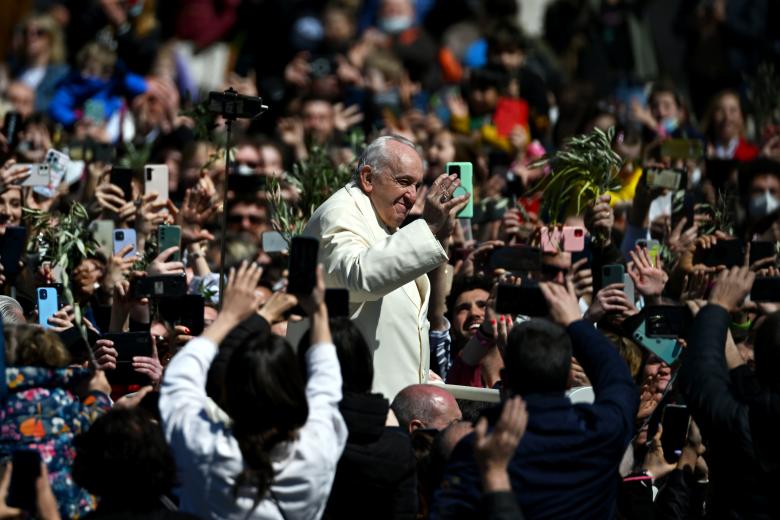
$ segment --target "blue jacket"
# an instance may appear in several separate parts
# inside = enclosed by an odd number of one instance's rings
[[[525,517],[529,519],[559,519],[614,518],[619,480],[618,467],[634,433],[634,422],[638,407],[638,392],[625,363],[607,339],[586,321],[576,321],[567,328],[573,344],[573,353],[591,381],[595,395],[594,404],[573,404],[563,395],[525,395],[529,417],[527,429],[509,466],[512,488]],[[431,519],[477,518],[481,489],[479,472],[473,457],[474,435],[470,434],[457,445],[447,465],[441,486],[434,495]],[[492,424],[497,419],[499,410],[495,409],[488,416]]]
[[[106,120],[122,107],[125,98],[129,99],[147,91],[146,81],[140,76],[129,72],[117,73],[109,80],[82,76],[80,72],[74,71],[66,76],[59,85],[49,105],[49,114],[54,121],[69,127],[81,118],[84,105],[89,99],[103,103],[104,115]]]

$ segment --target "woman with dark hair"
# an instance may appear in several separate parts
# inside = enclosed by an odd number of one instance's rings
[[[232,422],[228,425],[211,411],[205,387],[208,370],[220,343],[237,325],[257,311],[259,299],[256,289],[261,269],[244,263],[236,273],[231,270],[222,310],[217,318],[202,336],[191,341],[171,361],[165,374],[159,404],[164,432],[180,471],[180,510],[214,518],[258,518],[301,519],[318,518],[322,515],[333,481],[337,463],[347,439],[347,430],[338,408],[342,383],[336,351],[332,343],[324,297],[322,270],[318,269],[318,283],[311,295],[299,302],[311,319],[312,348],[306,354],[307,382],[299,371],[295,353],[283,339],[276,336],[249,337],[231,353],[225,373],[224,404]]]
[[[359,329],[348,317],[333,318],[330,323],[343,379],[343,398],[339,406],[349,433],[346,447],[339,461],[333,486],[323,519],[349,518],[353,511],[370,511],[373,519],[415,519],[417,511],[417,493],[416,460],[410,436],[398,426],[394,416],[389,415],[389,402],[382,394],[371,394],[374,373],[371,352]],[[309,337],[304,335],[299,345],[299,356],[305,356],[309,349]]]

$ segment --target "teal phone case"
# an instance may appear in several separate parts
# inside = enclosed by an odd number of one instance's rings
[[[171,247],[181,247],[181,228],[177,225],[161,225],[158,229],[158,245],[159,253]],[[169,258],[169,261],[180,261],[181,257],[181,250],[174,252]]]
[[[470,196],[466,207],[457,214],[457,218],[473,218],[473,168],[472,163],[466,162],[451,162],[446,165],[446,172],[450,174],[450,166],[460,166],[460,172],[459,176],[461,185],[457,188],[453,194],[453,197],[458,197],[468,193]]]
[[[676,338],[651,338],[645,335],[645,323],[643,320],[638,328],[634,331],[633,336],[635,341],[653,353],[670,366],[677,360],[681,353],[681,347]]]

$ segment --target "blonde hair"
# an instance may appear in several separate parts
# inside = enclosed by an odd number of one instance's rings
[[[47,33],[50,43],[50,52],[49,59],[50,63],[55,64],[63,63],[66,58],[66,48],[63,31],[61,27],[58,23],[51,15],[43,13],[32,13],[24,18],[20,23],[19,27],[26,28],[28,24],[33,23],[44,29]]]
[[[60,339],[58,334],[35,325],[14,325],[5,327],[6,349],[6,361],[9,365],[22,366],[32,366],[48,368],[64,368],[71,362],[70,354]]]

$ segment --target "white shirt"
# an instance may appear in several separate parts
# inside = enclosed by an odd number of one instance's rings
[[[209,411],[205,385],[209,367],[217,352],[217,346],[207,338],[199,337],[192,340],[173,358],[164,375],[159,404],[165,436],[172,449],[178,467],[180,487],[180,510],[213,519],[282,519],[281,508],[287,520],[320,518],[324,510],[334,478],[337,464],[346,443],[348,432],[338,408],[341,397],[342,380],[335,348],[332,344],[313,345],[306,354],[308,377],[306,393],[310,413],[296,441],[277,446],[271,454],[275,475],[271,489],[278,502],[278,506],[268,497],[254,507],[254,489],[241,490],[237,498],[233,491],[236,476],[243,470],[243,459],[237,442],[227,424]]]

